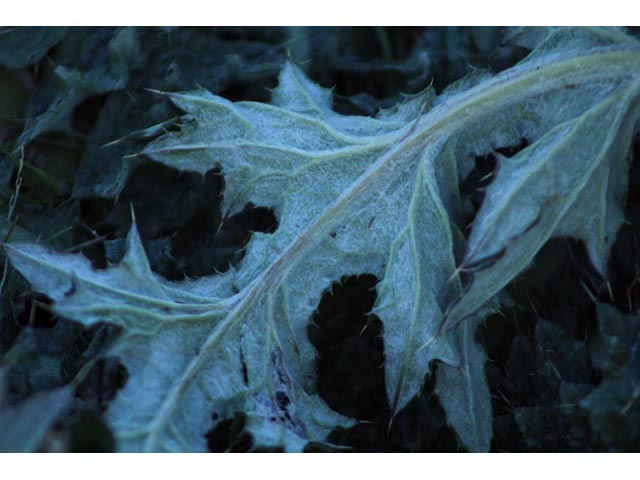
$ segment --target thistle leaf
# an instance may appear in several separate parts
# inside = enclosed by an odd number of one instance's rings
[[[280,222],[274,234],[254,233],[241,264],[221,275],[169,283],[151,271],[134,225],[122,263],[97,271],[81,256],[55,253],[35,244],[16,244],[6,247],[12,263],[37,289],[53,299],[56,313],[89,326],[101,320],[124,328],[111,353],[119,356],[129,372],[129,380],[106,412],[121,451],[204,451],[204,433],[224,419],[242,412],[256,445],[300,451],[308,441],[324,442],[331,429],[354,422],[330,410],[316,392],[314,350],[306,334],[309,321],[325,289],[344,276],[368,273],[380,278],[374,311],[384,323],[386,389],[394,414],[420,391],[432,361],[439,361],[436,389],[451,423],[466,449],[488,451],[491,440],[491,403],[484,373],[485,353],[474,337],[475,326],[497,305],[497,295],[512,278],[524,271],[548,238],[567,234],[585,241],[594,266],[605,274],[606,257],[621,220],[619,208],[625,196],[629,146],[638,120],[640,44],[618,31],[591,29],[561,29],[543,32],[535,50],[518,65],[497,75],[477,71],[437,97],[430,89],[373,118],[338,115],[331,108],[331,91],[314,84],[291,62],[284,67],[271,104],[232,102],[203,90],[165,94],[194,121],[149,143],[142,154],[173,168],[202,173],[219,167],[225,177],[225,210],[230,215],[250,203],[271,208]],[[474,157],[519,143],[524,137],[530,145],[512,158],[502,158],[468,237],[465,241],[460,185],[474,167]],[[460,266],[456,262],[461,244],[464,253]],[[460,278],[460,271],[471,271],[471,279]]]

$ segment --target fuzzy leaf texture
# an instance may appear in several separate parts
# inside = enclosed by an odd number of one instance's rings
[[[151,272],[135,226],[131,229],[123,262],[97,271],[84,256],[58,253],[31,242],[7,246],[12,264],[28,279],[34,289],[53,298],[56,313],[88,326],[105,321],[122,327],[122,334],[110,353],[121,357],[130,378],[106,412],[121,451],[205,451],[204,433],[236,411],[247,415],[246,427],[257,445],[299,452],[308,441],[323,442],[333,428],[354,423],[329,409],[315,391],[314,349],[307,337],[307,327],[324,290],[344,276],[371,273],[380,279],[374,311],[384,323],[386,389],[393,410],[398,413],[420,390],[433,360],[438,362],[436,391],[462,444],[471,451],[489,451],[492,434],[491,402],[484,371],[485,353],[474,337],[475,328],[489,312],[498,308],[501,289],[528,266],[541,247],[552,237],[569,236],[584,240],[593,265],[604,275],[610,247],[623,218],[621,209],[626,195],[629,152],[639,115],[640,77],[640,44],[621,30],[601,27],[511,31],[509,37],[534,50],[515,66],[496,75],[476,71],[438,95],[429,89],[374,117],[341,116],[332,110],[332,92],[311,82],[293,63],[285,64],[270,103],[231,102],[203,90],[166,94],[192,121],[150,143],[141,153],[172,168],[203,173],[220,167],[227,183],[224,200],[227,215],[241,210],[248,202],[273,209],[280,223],[274,234],[254,233],[241,263],[224,274],[172,283]],[[523,138],[530,144],[512,158],[502,157],[466,240],[460,184],[474,168],[474,157],[520,143]]]

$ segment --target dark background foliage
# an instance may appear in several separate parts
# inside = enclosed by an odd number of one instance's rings
[[[39,240],[61,250],[84,253],[100,269],[120,259],[133,208],[153,270],[171,280],[215,274],[240,261],[252,231],[274,232],[279,220],[263,205],[247,205],[243,212],[228,219],[220,209],[225,180],[218,170],[201,175],[178,172],[136,156],[146,141],[189,120],[153,90],[187,90],[202,87],[232,100],[267,101],[282,64],[290,56],[315,81],[333,89],[334,108],[343,114],[370,115],[433,83],[438,92],[477,67],[499,72],[526,56],[527,50],[502,44],[501,27],[243,28],[4,28],[0,29],[0,233],[2,241]],[[639,243],[640,239],[640,141],[635,141],[626,223],[617,237],[610,262],[610,279],[603,279],[591,268],[583,245],[571,239],[553,240],[542,250],[529,270],[509,285],[510,306],[487,320],[476,334],[490,355],[485,368],[492,394],[494,414],[492,451],[640,451],[640,323]],[[333,431],[330,441],[350,451],[462,451],[433,390],[436,364],[420,396],[392,420],[384,388],[383,326],[378,318],[368,314],[375,300],[376,277],[364,272],[358,276],[345,278],[328,288],[309,324],[308,336],[317,350],[318,389],[332,409],[360,420],[354,428]],[[5,405],[17,404],[41,391],[67,384],[102,353],[116,332],[106,325],[87,330],[50,313],[48,300],[33,293],[2,257],[0,349]],[[76,389],[74,400],[40,444],[41,451],[112,451],[115,444],[102,414],[128,376],[115,357],[95,361]],[[259,448],[243,430],[243,417],[238,415],[206,434],[210,451],[244,451]],[[493,155],[476,158],[477,169],[461,185],[473,219],[496,161]],[[527,145],[524,141],[501,153],[509,156]],[[327,448],[308,445],[312,452]]]

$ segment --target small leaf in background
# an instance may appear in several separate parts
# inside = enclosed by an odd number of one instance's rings
[[[3,406],[0,412],[0,452],[6,452],[23,453],[36,451],[42,442],[47,432],[57,418],[68,406],[72,396],[72,388],[67,386],[53,390],[38,393],[14,407]]]
[[[580,401],[580,406],[589,413],[592,427],[601,442],[609,450],[636,451],[640,443],[640,431],[638,427],[640,418],[640,346],[640,318],[636,315],[626,315],[605,304],[598,304],[597,311],[599,332],[597,337],[591,343],[592,356],[595,366],[603,376],[601,383],[588,395]]]
[[[68,28],[58,27],[3,27],[0,30],[0,65],[10,69],[15,69],[22,68],[37,62],[46,54],[48,50],[60,42],[68,32]]]

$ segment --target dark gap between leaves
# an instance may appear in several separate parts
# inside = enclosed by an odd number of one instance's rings
[[[497,161],[496,153],[506,157],[512,157],[529,146],[529,142],[523,138],[518,144],[500,148],[485,155],[475,157],[475,167],[467,177],[463,181],[461,187],[461,194],[463,198],[464,210],[465,217],[464,221],[467,228],[464,233],[467,237],[472,229],[473,221],[479,210],[486,194],[487,189],[495,177],[498,166]]]
[[[529,451],[514,415],[515,409],[546,406],[552,416],[559,401],[557,376],[549,374],[539,362],[554,362],[553,345],[544,345],[541,339],[536,337],[537,322],[546,321],[559,326],[565,333],[569,341],[586,348],[586,343],[595,333],[597,326],[593,297],[603,293],[604,287],[603,281],[591,265],[583,242],[567,238],[550,240],[536,256],[530,267],[510,283],[506,289],[514,304],[512,308],[506,309],[499,315],[490,316],[478,330],[478,339],[486,347],[488,358],[485,369],[492,399],[494,435],[491,450],[497,452]],[[566,444],[560,440],[568,434],[563,430],[567,423],[559,422],[557,428],[548,430],[549,442],[554,442],[551,451],[565,449],[580,439],[568,439]],[[597,385],[601,378],[588,361],[583,367],[592,384]]]
[[[116,395],[127,383],[129,376],[127,368],[115,357],[107,357],[97,361],[85,378],[78,387],[76,391],[76,396],[82,399],[90,405],[101,411],[106,410],[107,406]],[[78,361],[76,361],[76,368],[83,365]],[[74,378],[70,376],[69,381]]]
[[[359,419],[373,420],[382,412],[388,410],[384,380],[384,357],[380,319],[369,314],[377,297],[375,289],[377,277],[365,273],[364,275],[344,277],[338,282],[333,284],[323,297],[308,329],[308,336],[318,353],[316,364],[318,379],[318,390],[320,395],[332,409],[342,414]]]
[[[87,98],[73,108],[71,119],[72,128],[78,133],[83,136],[88,135],[96,124],[107,97],[105,93],[104,95],[94,95]]]
[[[56,324],[58,320],[57,318],[48,307],[53,303],[49,298],[40,294],[34,293],[25,298],[24,303],[24,307],[18,315],[16,319],[17,323],[22,327],[43,328],[53,328]]]
[[[428,80],[425,75],[423,84],[417,87],[410,84],[413,79],[411,74],[393,69],[404,60],[409,58],[424,27],[356,27],[351,30],[349,38],[338,38],[334,51],[320,49],[315,62],[311,64],[310,76],[320,83],[334,86],[334,105],[339,112],[344,113],[371,115],[376,112],[369,108],[363,111],[355,104],[350,105],[349,97],[356,96],[369,97],[367,103],[374,105],[381,99],[397,96],[401,93],[411,93],[427,86]],[[314,29],[310,30],[310,36],[314,37]]]
[[[67,428],[69,429],[69,440],[70,446],[69,451],[72,453],[110,453],[115,451],[116,445],[115,439],[104,418],[97,412],[90,409],[86,409],[73,416]]]
[[[612,304],[624,312],[636,312],[640,310],[640,257],[638,253],[640,249],[640,135],[637,135],[633,144],[631,168],[630,167],[627,201],[625,208],[625,217],[626,221],[619,230],[612,248],[612,252],[608,263],[611,292],[614,299],[600,295],[599,300]]]
[[[179,173],[172,169],[158,164],[139,166],[133,173],[117,202],[94,199],[81,201],[81,216],[83,225],[76,229],[79,244],[87,243],[81,252],[90,257],[95,268],[105,268],[108,264],[118,262],[124,253],[124,240],[130,227],[132,205],[136,214],[137,227],[144,245],[152,270],[171,280],[182,280],[186,276],[195,278],[225,271],[243,258],[246,246],[253,232],[273,233],[279,224],[271,209],[248,204],[241,212],[224,219],[221,212],[221,204],[224,181],[218,170],[212,170],[203,176],[195,173],[185,172]],[[106,251],[104,243],[91,234],[92,229],[98,236],[110,241],[116,240],[120,243],[110,245],[110,253]],[[154,184],[152,194],[148,190],[148,183]]]
[[[238,453],[250,451],[253,445],[252,437],[249,433],[244,431],[246,420],[246,416],[241,413],[235,413],[233,417],[219,422],[215,427],[208,431],[205,435],[209,452],[233,452]],[[212,416],[215,422],[218,418],[215,412]]]
[[[328,442],[348,448],[352,451],[456,451],[460,448],[455,435],[446,423],[446,416],[436,396],[432,394],[434,382],[432,376],[428,379],[421,395],[414,399],[391,421],[389,404],[386,396],[382,324],[379,318],[369,313],[375,303],[377,278],[369,274],[348,276],[333,284],[323,296],[308,331],[308,337],[318,352],[317,361],[318,385],[319,394],[333,410],[359,420],[358,424],[348,429],[337,428],[329,435]],[[310,444],[307,451],[325,451],[326,447]]]

